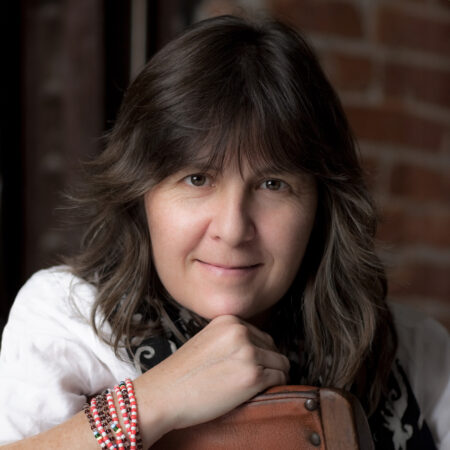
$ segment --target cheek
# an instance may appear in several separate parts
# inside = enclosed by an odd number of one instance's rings
[[[301,211],[290,211],[283,214],[273,215],[268,219],[264,230],[265,236],[265,241],[270,248],[276,263],[281,266],[288,272],[297,272],[299,266],[303,258],[304,253],[309,240],[314,220],[314,215]]]
[[[146,201],[146,210],[153,255],[157,265],[166,265],[170,264],[176,259],[186,256],[192,249],[201,236],[201,223],[200,218],[191,212],[185,211],[182,206],[171,207],[171,202],[163,199],[156,201]]]

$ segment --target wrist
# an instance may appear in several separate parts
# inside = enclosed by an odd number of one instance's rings
[[[134,385],[139,414],[139,427],[141,436],[144,444],[144,448],[147,449],[163,436],[174,428],[165,407],[149,390],[144,382],[139,378],[134,381]]]

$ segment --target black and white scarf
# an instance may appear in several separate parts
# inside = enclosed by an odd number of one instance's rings
[[[406,374],[399,360],[395,360],[388,381],[387,395],[382,398],[376,410],[369,419],[369,423],[376,449],[381,450],[437,450],[429,429],[421,414],[420,409],[410,385]],[[166,311],[179,333],[175,333],[163,322],[164,334],[149,338],[133,340],[132,351],[129,355],[139,373],[150,369],[176,351],[183,343],[180,339],[180,334],[187,340],[199,329],[195,321],[185,309],[180,310],[169,306]],[[290,380],[292,384],[304,384],[301,368],[304,363],[296,350],[297,343],[288,354],[291,364]],[[142,316],[135,319],[142,320]]]

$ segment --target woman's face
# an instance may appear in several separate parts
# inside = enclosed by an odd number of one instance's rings
[[[157,272],[165,288],[178,303],[209,320],[220,315],[230,314],[258,323],[275,303],[284,295],[291,284],[300,266],[309,238],[314,221],[317,203],[317,192],[315,182],[311,176],[305,174],[279,173],[268,168],[262,173],[252,171],[251,164],[244,164],[240,171],[237,165],[231,163],[219,172],[211,171],[205,174],[197,167],[189,167],[168,177],[147,193],[145,197],[145,205],[152,246],[153,257]]]

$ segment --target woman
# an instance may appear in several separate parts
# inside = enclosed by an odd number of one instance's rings
[[[373,206],[363,181],[351,133],[339,102],[307,44],[293,30],[278,23],[252,23],[226,15],[198,23],[159,52],[130,86],[104,152],[89,165],[89,178],[77,201],[88,224],[81,253],[66,265],[37,273],[20,291],[4,333],[1,378],[8,387],[1,408],[2,439],[5,443],[41,433],[5,448],[24,448],[53,444],[69,449],[98,447],[82,409],[86,399],[128,376],[133,379],[139,410],[139,424],[145,449],[168,431],[206,422],[227,412],[268,387],[281,384],[311,384],[351,389],[360,399],[371,419],[372,432],[378,448],[405,448],[406,443],[434,449],[433,438],[419,415],[406,426],[395,402],[400,385],[410,392],[402,365],[396,360],[397,334],[386,300],[386,282],[383,268],[375,254],[373,240],[376,224]],[[431,418],[435,439],[449,439],[444,404],[432,400],[425,404],[426,419]],[[445,331],[427,324],[427,336],[438,336],[448,352]],[[412,394],[400,397],[407,410],[420,413]],[[405,334],[397,327],[400,339]]]

